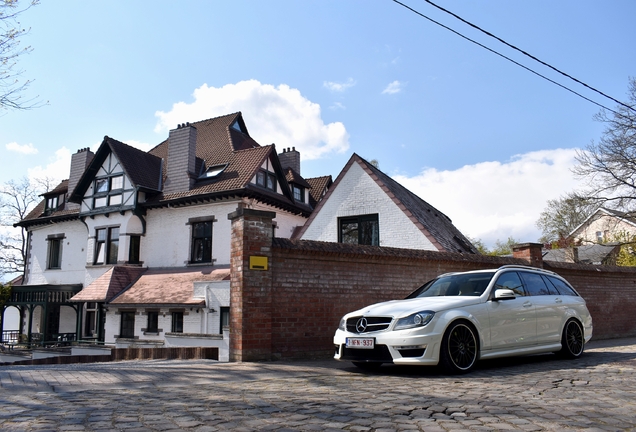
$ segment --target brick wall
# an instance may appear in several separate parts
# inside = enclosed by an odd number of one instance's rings
[[[516,250],[516,255],[526,259],[469,255],[416,250],[284,239],[267,239],[268,232],[267,217],[259,217],[257,211],[249,215],[234,214],[233,219],[231,307],[231,359],[248,361],[282,358],[302,358],[325,357],[332,355],[332,337],[341,317],[348,312],[378,301],[402,298],[425,282],[442,273],[496,267],[507,264],[528,265],[530,260],[538,266],[537,245],[529,242]],[[594,339],[636,335],[636,326],[631,318],[632,310],[636,309],[636,269],[546,262],[543,266],[564,276],[586,299],[594,321]],[[249,270],[249,255],[266,253],[270,264],[267,271]]]

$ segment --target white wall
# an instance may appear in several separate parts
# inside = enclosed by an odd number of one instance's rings
[[[16,307],[10,306],[5,309],[4,315],[3,326],[3,330],[20,330],[20,318],[19,311]]]
[[[354,163],[330,195],[303,235],[301,239],[334,242],[338,242],[338,218],[343,217],[370,214],[378,214],[379,224],[380,246],[430,250],[437,251],[437,249],[419,229],[395,203],[361,167],[358,163]]]
[[[27,284],[31,285],[40,284],[72,284],[83,283],[85,278],[85,267],[87,252],[87,228],[81,221],[75,220],[30,228],[31,236],[28,264]],[[64,234],[62,249],[61,269],[55,269],[47,270],[48,245],[47,236],[57,234]]]

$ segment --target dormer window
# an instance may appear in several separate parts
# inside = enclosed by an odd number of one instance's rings
[[[240,132],[246,134],[246,132],[241,126],[238,120],[234,122],[233,122],[231,126],[231,128]]]
[[[272,173],[262,170],[257,173],[256,178],[256,183],[260,186],[271,190],[276,191],[276,176]]]
[[[64,197],[66,197],[62,194],[60,195],[51,196],[47,198],[46,199],[45,208],[45,212],[47,215],[61,208],[64,204]]]
[[[97,208],[109,206],[122,205],[122,192],[124,184],[123,174],[110,177],[95,179],[95,184],[94,203],[93,208]]]
[[[294,198],[295,201],[300,202],[305,202],[305,192],[304,188],[296,185],[292,185],[292,189]]]

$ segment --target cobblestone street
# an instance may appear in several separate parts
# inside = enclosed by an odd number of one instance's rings
[[[576,361],[559,360],[549,355],[482,362],[473,373],[463,376],[443,376],[437,369],[386,366],[376,373],[363,373],[348,363],[329,361],[251,363],[219,363],[212,361],[142,361],[73,365],[0,367],[0,430],[47,430],[64,431],[87,430],[159,431],[178,430],[206,431],[229,430],[247,431],[264,430],[285,431],[308,430],[389,431],[416,430],[426,431],[499,430],[545,431],[560,430],[636,430],[636,339],[592,342],[583,357]]]

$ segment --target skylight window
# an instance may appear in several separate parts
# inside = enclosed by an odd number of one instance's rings
[[[218,165],[212,166],[205,171],[200,177],[201,178],[213,178],[217,176],[223,172],[226,168],[228,164],[224,164],[222,165]]]

